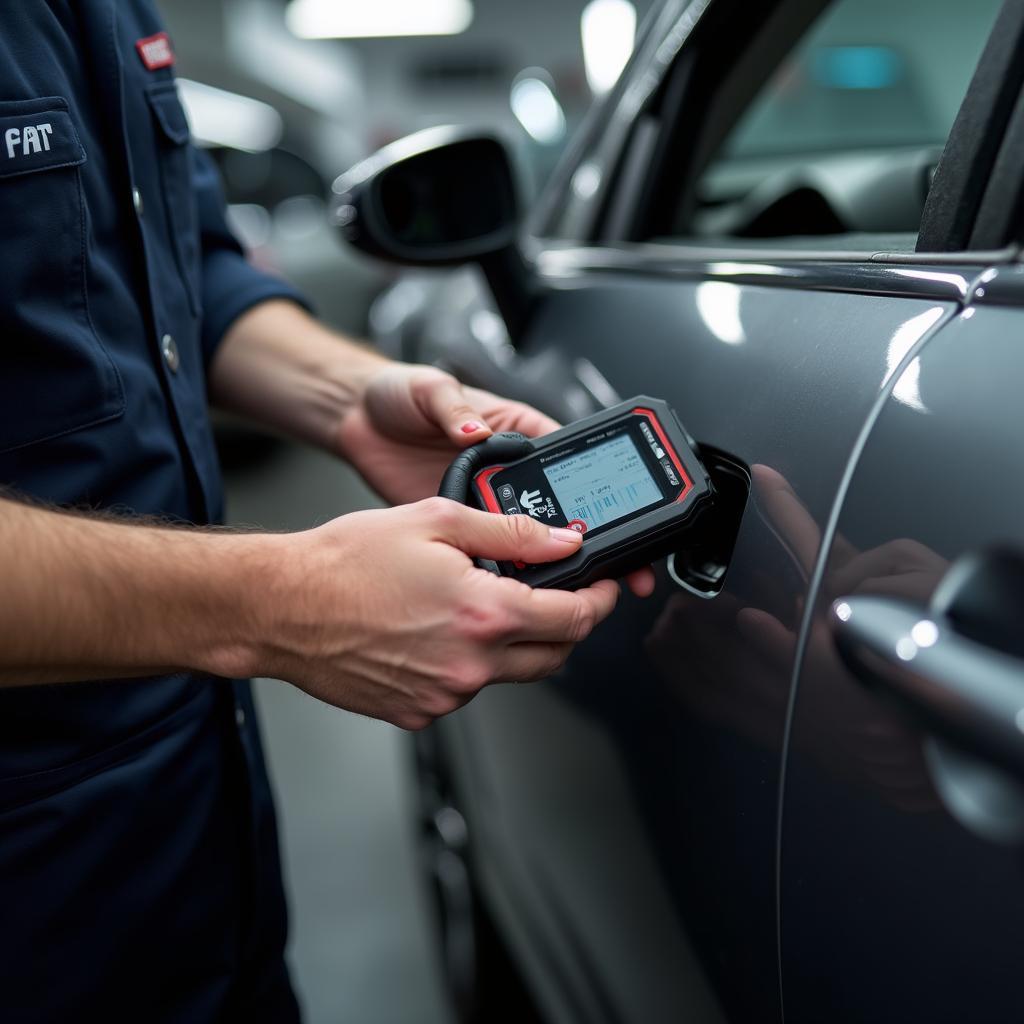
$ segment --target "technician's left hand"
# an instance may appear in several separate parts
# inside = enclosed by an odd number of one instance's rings
[[[530,406],[463,385],[448,373],[433,367],[410,365],[387,366],[371,378],[360,399],[343,417],[338,436],[339,451],[380,495],[394,504],[405,504],[435,495],[443,474],[457,450],[482,441],[495,432],[517,431],[530,436],[541,436],[558,428],[559,423]],[[647,597],[654,589],[654,575],[649,568],[631,574],[627,581],[633,593]]]
[[[383,368],[372,377],[360,400],[344,415],[339,434],[341,453],[385,499],[395,504],[411,503],[435,495],[443,474],[457,450],[482,441],[496,431],[518,431],[531,436],[540,436],[558,428],[557,422],[525,404],[514,402],[463,385],[451,375],[433,367],[413,365],[396,365]]]

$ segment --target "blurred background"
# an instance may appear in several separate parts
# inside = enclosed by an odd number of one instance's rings
[[[255,262],[298,284],[326,322],[352,335],[368,336],[371,305],[397,274],[344,248],[326,222],[325,199],[334,177],[380,146],[426,126],[455,123],[488,127],[500,133],[518,158],[525,202],[540,188],[595,97],[611,88],[631,50],[637,25],[651,0],[289,0],[162,0],[160,5],[176,50],[180,92],[197,142],[210,150],[221,168],[233,226]],[[290,957],[295,983],[309,1023],[332,1022],[441,1024],[451,1019],[430,924],[431,903],[418,868],[411,751],[406,737],[390,727],[325,707],[284,683],[257,681],[264,735],[277,797],[292,923]],[[218,435],[228,486],[229,520],[276,529],[302,529],[377,501],[353,474],[329,457],[219,419]]]
[[[337,174],[387,143],[424,127],[447,123],[481,126],[498,132],[518,156],[525,201],[540,188],[594,97],[612,86],[632,48],[636,25],[650,6],[649,0],[518,0],[513,4],[492,0],[372,0],[163,0],[161,6],[175,45],[181,94],[197,141],[212,150],[222,170],[234,225],[260,264],[275,268],[305,288],[325,320],[358,333],[364,328],[370,300],[388,282],[382,267],[371,267],[343,249],[327,230],[323,198]]]

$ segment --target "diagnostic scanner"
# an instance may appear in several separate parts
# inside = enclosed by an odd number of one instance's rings
[[[672,552],[683,532],[710,506],[713,496],[712,485],[690,439],[666,401],[639,396],[534,440],[515,433],[498,434],[460,453],[443,477],[439,495],[498,514],[529,516],[546,525],[577,530],[584,538],[577,554],[557,562],[538,565],[480,560],[478,564],[500,575],[513,577],[534,587],[575,590],[602,578],[622,576]]]

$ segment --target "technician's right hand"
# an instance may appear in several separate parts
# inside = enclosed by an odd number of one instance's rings
[[[252,673],[286,679],[325,702],[414,730],[466,704],[487,683],[537,680],[557,672],[571,651],[615,607],[619,585],[608,579],[576,592],[536,589],[475,567],[472,557],[540,563],[558,560],[576,552],[582,539],[575,531],[551,529],[525,516],[498,516],[434,497],[415,504],[350,514],[309,532],[273,537],[276,555],[267,626],[262,628]]]

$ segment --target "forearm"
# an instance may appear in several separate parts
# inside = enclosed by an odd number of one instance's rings
[[[260,634],[256,601],[273,545],[273,537],[145,526],[92,517],[64,514],[7,500],[0,501],[0,686],[146,675],[164,671],[190,669],[226,675],[247,674],[250,639]]]
[[[236,321],[219,346],[209,373],[210,398],[213,404],[265,424],[290,435],[331,451],[336,450],[339,426],[346,412],[359,400],[370,377],[391,362],[369,349],[329,331],[301,308],[287,301],[270,301],[255,307]]]

